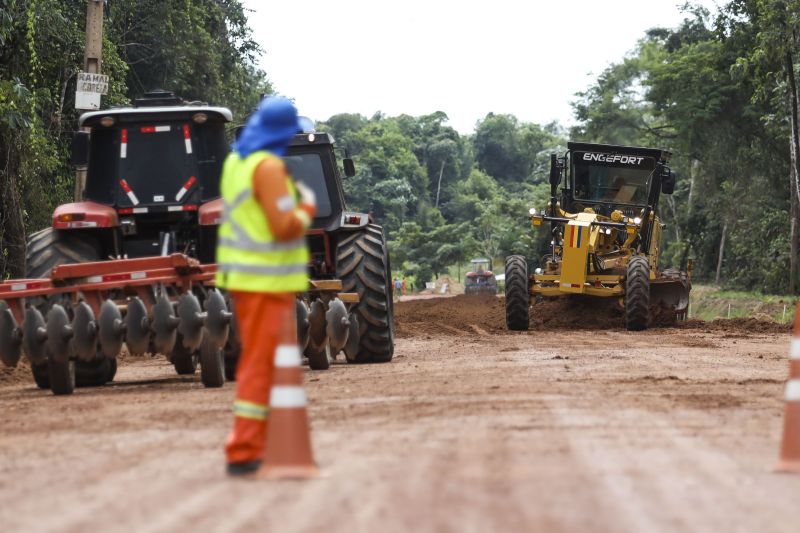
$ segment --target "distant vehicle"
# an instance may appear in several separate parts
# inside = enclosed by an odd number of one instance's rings
[[[481,258],[471,259],[472,270],[466,273],[465,278],[465,294],[491,294],[493,295],[497,293],[497,282],[493,273],[490,269],[491,264],[489,259]]]

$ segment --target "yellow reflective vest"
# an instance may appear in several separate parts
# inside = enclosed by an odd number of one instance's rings
[[[268,220],[254,195],[252,183],[255,169],[267,158],[276,156],[265,151],[257,151],[242,160],[236,152],[231,152],[224,163],[220,188],[224,204],[223,219],[218,229],[216,258],[217,266],[216,283],[218,287],[236,291],[259,292],[302,292],[308,289],[308,265],[310,257],[305,237],[290,241],[276,241],[270,229]],[[297,206],[297,193],[291,178],[287,177],[287,187]]]

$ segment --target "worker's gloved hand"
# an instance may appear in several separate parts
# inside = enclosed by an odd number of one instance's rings
[[[301,197],[301,203],[305,205],[312,206],[316,206],[316,197],[314,191],[303,183],[298,181],[295,185]]]

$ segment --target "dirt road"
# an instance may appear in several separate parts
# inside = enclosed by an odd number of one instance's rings
[[[315,481],[274,483],[230,480],[223,475],[222,445],[231,421],[232,383],[221,390],[204,390],[197,379],[177,378],[163,359],[126,359],[113,385],[56,398],[20,380],[0,385],[0,528],[4,531],[246,531],[797,531],[800,478],[769,472],[777,457],[789,335],[756,323],[735,326],[694,324],[684,329],[657,329],[633,334],[620,330],[584,330],[579,322],[550,332],[508,333],[497,327],[499,307],[490,302],[487,312],[461,297],[426,302],[401,302],[398,307],[399,335],[395,360],[391,364],[363,366],[334,365],[328,372],[306,372],[316,458],[327,476]]]

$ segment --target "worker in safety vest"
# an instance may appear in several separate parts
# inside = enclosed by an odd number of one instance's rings
[[[226,445],[228,473],[234,475],[254,473],[260,467],[266,435],[266,422],[269,411],[268,403],[279,333],[283,322],[295,319],[295,294],[307,290],[309,254],[304,235],[315,214],[315,193],[301,183],[294,182],[280,156],[284,155],[291,139],[301,128],[296,109],[291,102],[283,98],[269,97],[263,101],[249,120],[224,164],[221,182],[221,195],[224,202],[224,216],[218,231],[216,284],[232,293],[242,346],[236,376],[237,384],[234,427]]]

